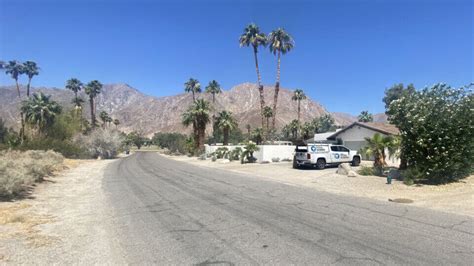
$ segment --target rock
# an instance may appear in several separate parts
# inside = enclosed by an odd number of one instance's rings
[[[230,160],[226,159],[221,159],[220,161],[219,159],[219,163],[223,164],[230,163]]]
[[[357,173],[355,171],[351,170],[350,170],[347,175],[349,177],[356,177],[357,175]]]
[[[349,163],[343,163],[338,166],[338,170],[335,172],[338,174],[344,175],[348,175],[349,171],[351,171],[351,165],[350,167]]]

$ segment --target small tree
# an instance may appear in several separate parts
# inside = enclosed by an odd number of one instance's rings
[[[358,121],[361,122],[373,122],[373,115],[367,111],[363,111],[359,114],[358,119]]]
[[[252,142],[248,142],[244,148],[244,150],[241,157],[241,162],[244,163],[246,158],[248,163],[249,162],[252,163],[256,161],[256,158],[253,156],[254,152],[258,151],[259,149],[259,148],[256,144]]]
[[[401,135],[402,152],[406,158],[409,172],[416,178],[422,178],[434,183],[444,183],[464,178],[474,171],[474,96],[471,88],[473,84],[457,89],[451,87],[445,84],[436,84],[436,85],[411,93],[391,102],[387,113],[390,122],[394,124],[399,128]]]
[[[367,144],[363,151],[367,156],[374,156],[374,167],[377,174],[381,175],[383,171],[383,167],[387,166],[386,160],[386,156],[385,151],[388,150],[389,154],[395,154],[395,152],[398,148],[394,137],[390,136],[385,136],[377,133],[371,138],[365,138]]]
[[[127,136],[127,142],[134,145],[139,149],[144,145],[145,138],[144,138],[143,134],[137,131],[132,131],[134,132],[130,132]]]

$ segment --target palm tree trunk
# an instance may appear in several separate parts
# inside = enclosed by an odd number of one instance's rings
[[[195,94],[193,90],[192,92],[193,102],[195,102]]]
[[[15,79],[17,92],[19,98],[21,98],[20,89],[18,81],[18,79]]]
[[[94,98],[92,97],[90,97],[90,101],[91,117],[91,124],[92,128],[95,128],[96,124],[95,114],[94,109]]]
[[[297,114],[298,127],[300,124],[300,100],[298,99]],[[296,136],[298,139],[298,129],[297,132]]]
[[[257,47],[254,46],[254,58],[256,67],[257,79],[257,84],[259,92],[261,112],[261,120],[262,130],[264,130],[265,124],[264,125],[265,121],[263,111],[265,106],[264,93],[264,89],[262,84],[261,83],[261,75],[259,69],[258,59],[257,54],[258,52]]]
[[[20,109],[20,118],[21,124],[20,135],[21,145],[25,139],[25,122],[23,113]],[[18,93],[18,97],[20,100],[21,102],[21,96],[20,89],[18,81],[18,79],[15,79],[17,92]]]
[[[275,129],[276,118],[277,114],[277,108],[278,96],[280,88],[280,72],[281,56],[281,52],[279,49],[278,53],[277,70],[277,75],[276,80],[274,97],[273,112],[272,124],[272,128]]]
[[[32,78],[29,77],[29,80],[27,86],[27,97],[31,96],[30,95],[30,87]]]
[[[226,146],[228,145],[229,139],[229,130],[228,128],[224,128],[223,130],[224,136],[223,145]]]

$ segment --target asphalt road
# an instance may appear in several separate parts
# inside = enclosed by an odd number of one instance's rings
[[[279,264],[351,264],[370,265],[374,264],[461,265],[472,265],[474,261],[474,222],[472,218],[427,210],[406,205],[331,194],[220,170],[198,167],[168,159],[151,152],[139,152],[109,165],[103,185],[110,205],[114,212],[114,233],[126,262],[133,264],[218,264],[222,265]]]

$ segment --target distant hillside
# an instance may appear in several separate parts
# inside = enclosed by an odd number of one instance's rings
[[[98,112],[105,109],[112,117],[121,120],[119,128],[124,131],[142,130],[145,134],[150,135],[158,131],[167,132],[177,132],[190,131],[181,125],[181,115],[192,102],[191,94],[179,94],[174,96],[156,97],[146,95],[126,84],[104,84],[103,92],[98,96],[97,107]],[[244,83],[233,87],[229,90],[217,95],[216,100],[217,111],[225,109],[231,111],[238,120],[240,128],[244,130],[247,123],[254,127],[258,127],[260,123],[259,114],[259,95],[255,84],[249,83]],[[19,105],[14,86],[0,86],[0,117],[4,118],[8,125],[18,127],[18,111]],[[279,128],[296,118],[297,106],[296,102],[291,100],[292,91],[287,89],[281,89],[278,105],[277,127]],[[329,113],[321,104],[309,98],[301,103],[301,116],[303,121],[308,121],[316,117]],[[73,96],[72,92],[64,89],[39,87],[32,90],[39,91],[49,95],[64,106],[72,107],[71,100]],[[355,116],[343,113],[332,113],[337,125],[346,125],[356,120]],[[268,101],[273,101],[273,87],[265,87],[265,96]],[[211,95],[201,93],[200,97],[211,100]],[[89,109],[86,101],[85,106],[85,115],[89,118]],[[86,96],[82,91],[81,96],[86,100]]]

